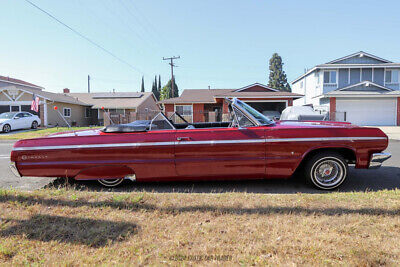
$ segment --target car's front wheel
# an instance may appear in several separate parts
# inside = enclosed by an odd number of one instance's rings
[[[33,121],[31,127],[33,129],[37,129],[38,125],[38,122],[37,121]]]
[[[116,179],[101,179],[97,181],[102,185],[106,187],[115,187],[122,183],[124,180],[124,178],[120,178]]]
[[[348,170],[348,165],[346,161],[339,153],[331,152],[323,152],[315,155],[308,161],[305,167],[305,174],[307,181],[319,189],[330,190],[334,189],[340,186],[345,180],[347,176]]]
[[[2,129],[4,133],[9,133],[11,130],[11,126],[9,124],[5,124],[3,127],[3,129]]]

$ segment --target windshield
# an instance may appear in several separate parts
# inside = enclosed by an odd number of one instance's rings
[[[274,123],[273,121],[269,119],[259,112],[247,104],[241,101],[236,99],[236,104],[241,108],[247,112],[252,116],[262,125],[269,125]]]
[[[16,113],[17,112],[8,112],[0,114],[0,119],[12,119],[13,117]]]

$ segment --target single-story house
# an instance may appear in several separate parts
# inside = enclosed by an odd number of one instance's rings
[[[203,122],[227,120],[228,108],[225,98],[231,98],[235,97],[250,105],[257,110],[263,113],[271,111],[275,111],[280,113],[288,106],[293,106],[293,100],[301,97],[304,95],[287,92],[282,92],[259,83],[255,83],[238,89],[185,89],[179,97],[168,99],[158,102],[162,104],[167,115],[177,111],[189,121],[194,122]]]
[[[125,123],[133,121],[137,119],[151,119],[156,113],[160,112],[160,108],[154,95],[150,92],[120,92],[88,93],[70,93],[69,89],[65,88],[62,93],[54,93],[45,91],[43,87],[17,79],[8,77],[0,76],[0,113],[14,111],[26,111],[39,116],[42,122],[42,126],[67,126],[66,120],[71,126],[105,125],[109,123],[109,117],[115,123]],[[35,112],[31,110],[31,106],[33,95],[39,97],[39,112]]]
[[[66,126],[64,119],[68,121],[72,125],[83,126],[89,124],[89,120],[84,115],[87,108],[90,108],[91,105],[80,101],[68,95],[46,92],[43,87],[17,79],[3,76],[0,76],[0,113],[15,111],[26,111],[39,116],[43,126],[53,126],[57,125],[62,126]],[[39,112],[35,112],[30,109],[33,97],[34,94],[39,98]],[[53,109],[57,105],[57,110]]]
[[[77,100],[91,105],[90,110],[86,115],[90,119],[90,123],[94,125],[99,125],[108,124],[110,119],[115,123],[127,123],[135,120],[144,119],[151,119],[158,113],[161,111],[156,98],[152,92],[107,92],[85,93],[71,93],[69,89],[64,89],[64,94]],[[105,115],[104,112],[106,112],[110,115]]]
[[[400,64],[362,51],[355,53],[333,60],[324,64],[317,65],[296,79],[292,83],[292,91],[305,96],[295,101],[293,105],[313,105],[315,109],[324,110],[329,113],[332,120],[347,121],[359,125],[395,126],[396,125],[400,126]]]

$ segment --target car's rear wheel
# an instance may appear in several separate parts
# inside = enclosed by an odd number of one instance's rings
[[[115,187],[121,184],[124,180],[124,178],[120,178],[116,179],[101,179],[97,181],[102,185],[106,187]]]
[[[9,133],[11,130],[11,126],[9,124],[5,124],[3,127],[3,132],[5,133]]]
[[[38,125],[38,122],[37,121],[33,121],[31,127],[33,129],[37,129]]]
[[[348,170],[348,165],[346,161],[340,154],[333,152],[323,152],[315,155],[308,161],[305,167],[305,175],[308,182],[316,187],[320,189],[327,190],[331,190],[336,188],[340,186],[345,180],[347,176]]]

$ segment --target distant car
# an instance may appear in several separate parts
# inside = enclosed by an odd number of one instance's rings
[[[268,119],[273,120],[279,120],[281,115],[278,111],[263,111],[262,114],[268,118]]]
[[[6,133],[10,132],[11,130],[24,129],[30,129],[28,128],[36,129],[41,123],[41,121],[39,117],[28,112],[7,112],[0,114],[0,131]]]
[[[304,121],[308,120],[313,121],[321,121],[326,120],[326,116],[315,111],[313,109],[311,106],[291,106],[284,109],[281,115],[280,120],[289,120]]]

